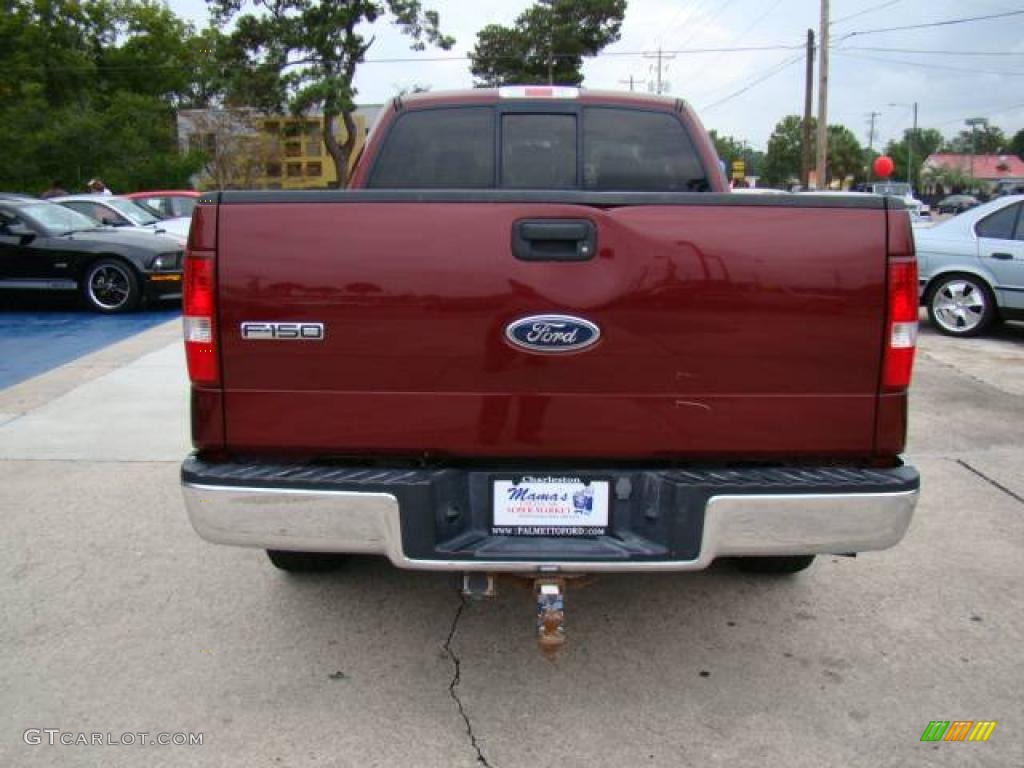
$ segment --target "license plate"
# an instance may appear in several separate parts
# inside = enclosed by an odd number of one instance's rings
[[[596,480],[585,482],[579,477],[524,476],[516,478],[493,481],[493,518],[492,535],[515,536],[560,536],[564,537],[604,535],[607,531],[609,518],[609,482]]]

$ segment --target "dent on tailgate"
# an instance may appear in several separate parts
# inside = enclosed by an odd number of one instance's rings
[[[343,454],[647,458],[690,457],[868,456],[873,450],[885,291],[886,213],[878,209],[659,205],[610,208],[545,203],[313,202],[224,205],[220,209],[218,268],[226,438],[230,450]],[[587,218],[597,227],[597,255],[588,261],[527,263],[512,257],[509,234],[516,219]],[[524,316],[553,312],[578,316],[600,326],[600,342],[573,354],[549,356],[514,348],[505,338],[506,325]],[[316,342],[245,341],[237,330],[245,321],[324,323],[324,339]]]

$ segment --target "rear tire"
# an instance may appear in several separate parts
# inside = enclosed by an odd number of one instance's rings
[[[345,555],[334,553],[306,552],[274,550],[265,550],[272,564],[278,569],[292,573],[323,573],[335,571],[342,567],[347,559]]]
[[[928,291],[926,304],[929,318],[933,327],[943,334],[958,337],[973,337],[981,334],[989,328],[997,314],[994,295],[983,279],[967,274],[953,274],[939,277]]]
[[[738,558],[737,562],[740,569],[748,573],[763,574],[793,574],[807,569],[815,559],[815,555],[800,555],[795,556],[750,557]]]

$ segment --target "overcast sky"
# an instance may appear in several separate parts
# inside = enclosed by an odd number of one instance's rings
[[[919,126],[937,128],[950,137],[962,128],[965,117],[985,117],[1011,135],[1024,126],[1024,15],[932,28],[843,36],[872,30],[1023,10],[1024,2],[1007,0],[832,0],[833,52],[830,70],[829,123],[843,123],[867,144],[869,112],[878,112],[876,148],[911,125],[911,102],[919,102]],[[808,28],[819,28],[819,0],[629,0],[621,40],[585,64],[585,87],[627,89],[630,75],[638,82],[655,80],[655,60],[641,54],[664,50],[750,46],[803,46]],[[804,59],[799,49],[717,53],[680,53],[664,64],[663,77],[670,85],[668,93],[688,100],[707,126],[763,149],[775,123],[785,115],[803,112]],[[424,6],[439,11],[443,30],[457,39],[454,51],[409,52],[408,39],[384,22],[368,32],[377,36],[367,59],[463,56],[473,47],[478,29],[489,23],[509,24],[530,2],[519,0],[424,0]],[[439,90],[472,86],[468,61],[420,61],[401,63],[364,63],[357,73],[358,103],[379,103],[392,97],[399,88],[420,84]],[[204,0],[168,0],[172,10],[203,27],[207,18]],[[966,55],[863,50],[868,47],[920,51],[970,52]]]

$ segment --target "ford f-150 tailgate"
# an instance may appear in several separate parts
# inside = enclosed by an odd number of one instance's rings
[[[234,453],[271,451],[319,456],[542,457],[624,459],[870,457],[876,449],[878,423],[894,421],[885,451],[890,456],[902,447],[903,420],[886,416],[881,388],[891,230],[910,242],[905,212],[887,210],[884,198],[745,197],[708,194],[651,194],[352,191],[314,194],[225,193],[203,204],[199,220],[213,249],[219,384],[211,390],[223,420],[222,447]],[[594,343],[560,354],[519,344],[510,329],[526,317],[564,315]]]

